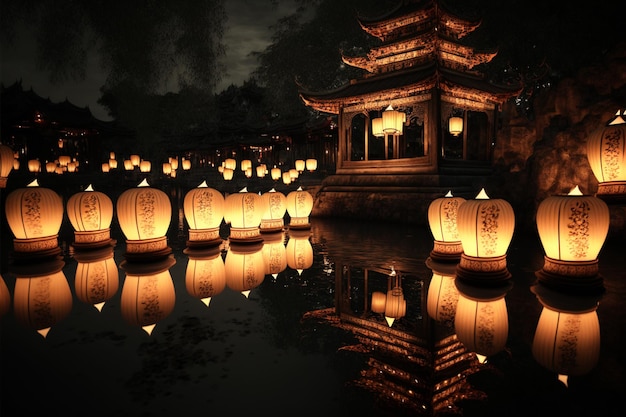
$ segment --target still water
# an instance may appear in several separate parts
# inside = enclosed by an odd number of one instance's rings
[[[625,416],[624,347],[626,278],[620,242],[606,244],[599,258],[606,291],[592,315],[598,318],[599,334],[589,342],[584,332],[572,333],[572,345],[586,343],[582,353],[570,346],[573,369],[567,385],[557,379],[557,371],[533,354],[533,339],[544,307],[531,289],[544,258],[536,236],[515,235],[506,258],[512,285],[495,297],[500,299],[499,307],[493,307],[487,345],[467,339],[456,320],[459,293],[443,284],[454,282],[454,271],[444,267],[442,272],[426,261],[432,248],[432,236],[424,226],[391,224],[312,218],[310,231],[274,234],[259,245],[246,249],[244,256],[266,256],[272,250],[285,257],[266,266],[262,274],[246,282],[200,281],[201,272],[220,270],[237,257],[227,239],[217,248],[202,254],[185,251],[185,230],[174,230],[168,237],[172,262],[151,268],[163,276],[153,283],[153,299],[140,300],[136,272],[123,268],[125,244],[118,230],[116,247],[99,255],[82,257],[68,250],[72,234],[60,235],[64,252],[61,279],[51,277],[46,324],[29,319],[14,272],[2,274],[12,299],[10,308],[1,318],[1,360],[0,413],[3,417],[48,414],[69,416],[278,415],[316,416],[329,415],[397,416],[406,415],[526,416],[530,415]],[[401,311],[390,326],[376,303],[397,287],[401,288]],[[85,267],[97,267],[109,279],[96,290],[86,290]],[[140,317],[139,311],[149,303],[151,311]],[[473,350],[485,351],[486,359]],[[48,333],[36,331],[45,325]],[[154,326],[142,328],[147,321]]]

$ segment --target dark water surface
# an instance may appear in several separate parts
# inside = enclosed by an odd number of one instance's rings
[[[185,249],[185,231],[176,231],[168,238],[176,263],[169,268],[173,290],[166,294],[173,304],[159,319],[150,334],[129,320],[121,299],[127,273],[120,265],[124,259],[124,240],[119,235],[113,256],[119,275],[119,286],[100,310],[79,298],[76,277],[78,262],[66,249],[63,271],[71,292],[71,304],[44,336],[15,315],[14,306],[0,319],[0,415],[4,417],[41,415],[88,416],[268,415],[321,416],[338,415],[389,416],[410,415],[523,416],[625,416],[624,348],[626,280],[624,250],[619,242],[607,242],[600,255],[600,267],[606,291],[597,308],[601,340],[597,364],[586,374],[570,377],[568,387],[559,382],[555,373],[535,361],[530,347],[543,306],[530,289],[543,262],[543,250],[534,235],[515,235],[506,257],[513,284],[505,296],[509,325],[505,346],[482,363],[457,340],[453,323],[435,320],[427,312],[427,295],[433,272],[426,264],[433,243],[429,230],[419,226],[322,219],[311,219],[312,227],[304,239],[312,248],[314,261],[300,272],[289,264],[275,276],[267,273],[247,297],[227,286],[212,298],[208,306],[186,287],[186,275],[190,259]],[[400,278],[406,302],[406,313],[389,328],[382,315],[371,311],[372,292],[386,292],[392,267]],[[12,297],[15,290],[16,276],[11,272],[2,274]],[[287,229],[281,239],[285,246],[292,237]],[[228,256],[225,245],[219,255],[223,261]],[[344,320],[336,320],[340,311]]]

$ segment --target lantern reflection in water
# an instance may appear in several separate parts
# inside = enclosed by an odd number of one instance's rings
[[[400,319],[406,315],[406,301],[401,284],[401,277],[392,265],[388,280],[388,288],[386,296],[384,315],[389,327],[391,327],[396,319]]]
[[[187,242],[187,247],[197,247],[217,245],[222,242],[219,231],[224,216],[225,204],[225,200],[221,192],[208,186],[205,180],[199,186],[189,191],[184,198],[184,215],[189,227],[189,239]]]
[[[427,312],[430,317],[437,322],[448,327],[452,327],[454,323],[459,295],[455,282],[456,274],[455,272],[456,268],[455,264],[436,262],[429,257],[425,263],[432,271],[432,277],[428,286],[427,301]]]
[[[110,226],[113,215],[113,204],[110,198],[106,194],[96,191],[89,185],[84,191],[71,195],[67,202],[67,214],[71,224],[74,229],[74,239],[73,247],[77,249],[91,249],[109,245],[113,242],[110,236]]]
[[[536,273],[538,280],[543,284],[563,291],[585,293],[591,292],[600,293],[604,291],[602,279],[599,274],[598,255],[603,245],[609,229],[610,216],[607,204],[599,198],[582,194],[577,185],[566,195],[549,197],[542,201],[538,207],[536,218],[537,227],[540,239],[545,252],[544,265],[541,270]]]
[[[491,288],[474,286],[465,283],[457,278],[456,283],[459,294],[455,316],[454,326],[458,338],[469,351],[475,352],[480,362],[485,362],[487,358],[500,352],[505,348],[508,336],[508,314],[505,297],[512,285]]]
[[[310,237],[310,231],[306,230],[289,230],[289,238],[287,242],[286,249],[287,265],[291,268],[297,271],[300,276],[303,271],[311,267],[313,263],[313,250],[312,245],[309,239]]]
[[[36,262],[26,266],[14,267],[13,272],[16,276],[14,292],[14,313],[17,321],[23,326],[34,329],[45,338],[53,326],[68,316],[72,308],[72,293],[68,282],[63,270],[64,262],[59,259],[55,259],[44,262]]]
[[[226,286],[226,278],[224,261],[221,255],[221,248],[218,246],[204,250],[192,250],[188,248],[185,251],[189,258],[186,270],[185,279],[185,285],[187,290],[190,295],[200,300],[208,307],[212,298],[222,292]]]
[[[8,223],[15,238],[14,243],[15,257],[30,262],[35,258],[53,257],[61,253],[58,240],[58,234],[62,223],[64,211],[62,199],[57,193],[50,189],[39,186],[36,179],[26,187],[14,190],[6,197],[5,212]]]
[[[117,265],[114,259],[113,247],[109,247],[104,249],[89,251],[79,251],[74,254],[74,258],[77,262],[74,285],[77,298],[84,303],[93,305],[98,311],[102,311],[105,303],[117,293],[119,286],[119,273]]]
[[[4,279],[0,273],[0,319],[10,310],[11,302],[11,295]]]
[[[121,310],[122,316],[129,325],[142,327],[147,334],[151,335],[157,323],[165,318],[173,311],[175,303],[175,290],[169,268],[176,263],[173,257],[169,256],[157,262],[135,263],[124,261],[119,266],[126,271],[126,276],[123,284],[121,296]]]
[[[597,364],[600,352],[600,326],[597,311],[599,297],[589,296],[576,296],[555,291],[539,284],[534,285],[531,289],[543,306],[533,339],[532,350],[533,356],[539,364],[558,375],[558,379],[567,386],[570,376],[579,376],[589,373]]]
[[[284,232],[277,232],[273,233],[264,233],[263,236],[264,241],[263,244],[262,252],[266,267],[265,274],[270,275],[275,279],[277,278],[279,273],[283,271],[287,268],[287,254],[285,244],[285,236]]]
[[[263,281],[265,277],[265,264],[262,253],[263,243],[252,243],[244,244],[232,242],[227,251],[226,257],[224,262],[225,266],[226,282],[227,287],[234,291],[242,293],[247,299],[251,290],[259,286]]]

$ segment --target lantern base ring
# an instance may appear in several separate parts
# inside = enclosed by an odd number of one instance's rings
[[[459,241],[448,242],[435,240],[434,243],[433,249],[430,253],[430,257],[434,260],[438,262],[450,263],[454,263],[459,262],[460,258],[463,253],[462,243]]]
[[[473,257],[462,253],[460,261],[456,269],[456,276],[461,280],[467,283],[482,286],[496,286],[506,284],[511,277],[511,275],[507,268],[506,258],[506,254],[501,256],[485,258],[486,257]]]
[[[604,292],[603,279],[599,274],[598,260],[584,261],[566,261],[558,260],[544,256],[544,267],[535,273],[539,283],[548,288],[572,294],[599,294]]]
[[[138,240],[126,240],[126,248],[125,259],[132,261],[149,261],[162,258],[168,255],[172,252],[171,248],[167,246],[167,236],[157,238]]]
[[[189,229],[189,239],[187,242],[187,246],[191,247],[195,247],[210,246],[219,244],[223,241],[219,234],[219,226],[214,228],[200,229]]]
[[[26,261],[30,262],[34,259],[39,259],[58,256],[62,252],[58,242],[58,235],[57,235],[38,238],[22,239],[14,239],[14,255],[17,262]]]
[[[271,233],[284,230],[284,221],[282,217],[278,219],[262,219],[260,225],[260,233]]]
[[[110,236],[110,228],[100,230],[92,231],[74,231],[74,243],[71,245],[77,249],[85,249],[105,247],[111,245],[112,240]]]
[[[259,226],[255,227],[246,227],[248,228],[231,227],[230,231],[229,240],[242,243],[249,243],[262,242],[263,239],[259,231]]]
[[[307,216],[303,217],[292,217],[290,218],[289,227],[291,229],[309,229],[311,228],[311,224],[309,222],[309,218],[310,217]]]

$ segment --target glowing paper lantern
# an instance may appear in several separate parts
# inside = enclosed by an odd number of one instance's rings
[[[292,176],[290,172],[291,171],[286,171],[282,173],[282,179],[284,184],[287,185],[291,184],[292,180]]]
[[[183,159],[182,162],[182,166],[183,170],[190,170],[191,168],[191,161],[187,159]]]
[[[243,159],[245,160],[242,160],[240,165],[241,171],[246,171],[252,167],[252,161],[248,159]]]
[[[14,235],[14,247],[17,256],[50,256],[60,254],[60,249],[58,243],[58,233],[62,223],[64,211],[62,198],[55,192],[50,189],[39,186],[37,179],[26,187],[14,190],[7,196],[5,204],[7,221]]]
[[[222,240],[219,234],[219,229],[224,216],[225,204],[225,200],[221,192],[208,186],[205,180],[197,187],[189,191],[184,198],[184,214],[189,226],[189,238],[187,245],[191,247],[219,244]]]
[[[265,165],[263,164],[256,166],[256,173],[258,178],[264,178],[267,170]]]
[[[284,226],[284,217],[286,213],[286,196],[282,193],[273,189],[265,193],[261,194],[262,213],[260,227],[260,232],[274,232],[283,230]]]
[[[132,160],[128,159],[125,159],[124,162],[124,169],[127,171],[131,171],[135,168],[134,167]]]
[[[116,205],[116,211],[120,227],[126,238],[126,258],[145,258],[154,256],[158,257],[169,254],[171,250],[167,245],[167,239],[166,234],[170,225],[172,212],[171,204],[167,195],[162,191],[152,187],[144,180],[138,187],[124,191],[118,198]]]
[[[309,192],[304,190],[300,186],[298,189],[289,193],[287,196],[286,203],[287,212],[290,216],[289,229],[310,229],[309,217],[313,207],[313,197]]]
[[[146,160],[142,160],[139,165],[140,171],[140,172],[145,173],[149,173],[151,170],[151,162]]]
[[[7,179],[12,169],[14,169],[14,159],[15,161],[13,150],[9,147],[3,144],[0,144],[0,188],[6,188]]]
[[[103,173],[107,173],[110,172],[110,167],[109,163],[102,163],[101,165],[101,169]]]
[[[574,291],[602,290],[602,279],[599,275],[598,260],[598,255],[603,245],[609,229],[610,216],[607,204],[601,199],[591,196],[582,194],[577,185],[568,195],[554,196],[549,197],[542,201],[537,209],[536,222],[540,239],[545,252],[543,269],[537,273],[539,280],[546,285]]]
[[[41,263],[35,263],[20,271],[15,271],[16,276],[14,292],[14,300],[13,304],[15,317],[18,323],[24,326],[35,330],[45,338],[52,327],[65,318],[70,313],[72,306],[72,292],[62,269],[64,265],[63,261],[56,260],[51,262]]]
[[[601,198],[606,199],[622,201],[626,200],[626,122],[623,117],[626,117],[626,111],[621,113],[618,111],[613,119],[606,125],[594,131],[587,140],[587,158],[594,174],[599,183],[598,185],[597,196]]]
[[[510,284],[499,288],[488,288],[465,285],[457,279],[456,282],[459,295],[456,309],[454,327],[458,338],[468,350],[476,353],[481,363],[488,357],[497,354],[505,348],[508,335],[508,313],[505,298],[506,292],[511,288]]]
[[[226,158],[224,162],[224,167],[229,169],[234,170],[236,169],[236,160],[233,158]]]
[[[242,293],[247,299],[251,290],[259,286],[263,281],[265,277],[265,263],[262,252],[262,243],[251,243],[247,244],[233,243],[228,248],[224,263],[225,267],[226,284],[231,290]]]
[[[406,119],[406,114],[402,112],[394,110],[390,104],[383,112],[382,117],[382,129],[385,134],[403,134],[403,126]]]
[[[305,170],[306,164],[305,160],[299,159],[295,161],[295,169],[300,173],[301,173]]]
[[[119,288],[119,274],[117,265],[114,259],[113,247],[103,249],[94,251],[82,252],[76,252],[73,258],[77,261],[77,265],[74,284],[76,296],[82,303],[93,305],[98,311],[102,311],[104,304],[116,294]]]
[[[378,137],[383,137],[385,133],[384,134],[383,127],[383,122],[382,117],[380,117],[372,119],[372,132],[373,136]]]
[[[230,168],[224,166],[222,174],[224,179],[228,181],[233,179],[234,170]]]
[[[306,160],[306,169],[310,172],[312,172],[316,170],[317,168],[318,162],[317,164],[317,159],[311,158],[310,158]]]
[[[492,285],[498,284],[511,278],[506,266],[506,253],[512,238],[515,224],[515,218],[513,209],[507,201],[500,199],[490,199],[483,188],[474,200],[468,200],[459,206],[457,214],[457,227],[463,250],[457,270],[457,274],[460,278],[470,282]]]
[[[375,313],[382,314],[385,312],[386,304],[386,293],[378,291],[374,291],[372,294],[371,307],[371,311]]]
[[[438,262],[458,262],[463,252],[462,244],[458,232],[457,221],[458,207],[466,201],[463,197],[454,197],[450,190],[444,197],[433,200],[430,204],[428,210],[428,216],[429,226],[434,239],[434,247],[429,256]]]
[[[276,181],[280,179],[282,174],[281,169],[276,167],[272,168],[270,172],[272,180]]]
[[[137,167],[140,165],[141,159],[139,155],[137,154],[132,154],[134,155],[130,155],[130,160],[133,167]]]
[[[41,163],[39,160],[35,159],[32,159],[28,161],[28,166],[29,172],[33,173],[37,173],[41,171]]]
[[[111,243],[110,232],[110,226],[113,216],[113,204],[110,198],[102,192],[94,191],[90,184],[83,192],[76,193],[69,198],[66,207],[68,217],[74,229],[74,234],[75,240],[73,246],[78,249],[86,249],[108,245]]]
[[[207,306],[209,306],[211,299],[222,292],[226,286],[226,279],[224,262],[218,246],[208,251],[196,251],[192,254],[188,252],[189,258],[186,270],[185,281],[186,288],[189,294],[194,297],[201,300]]]
[[[127,323],[133,326],[139,326],[150,336],[157,324],[171,314],[175,305],[175,289],[169,269],[176,262],[169,256],[165,262],[161,262],[157,265],[147,263],[136,268],[127,263],[120,264],[127,271],[121,294],[121,310],[122,316]]]
[[[246,242],[262,240],[259,229],[263,212],[261,197],[255,193],[249,192],[245,188],[237,193],[229,194],[225,199],[225,219],[227,216],[231,226],[229,239],[233,241],[239,241]]]
[[[313,249],[309,239],[310,235],[309,231],[294,230],[289,232],[289,238],[286,247],[287,265],[291,268],[297,271],[300,276],[303,271],[311,267],[313,263]]]
[[[462,133],[463,129],[463,119],[462,117],[454,116],[455,117],[450,117],[449,122],[449,132],[454,136],[458,136]]]
[[[285,237],[283,232],[275,232],[273,233],[265,233],[263,236],[264,243],[263,241],[262,253],[265,264],[265,275],[271,275],[275,279],[277,278],[278,274],[287,268],[287,255],[286,248],[284,243]]]

